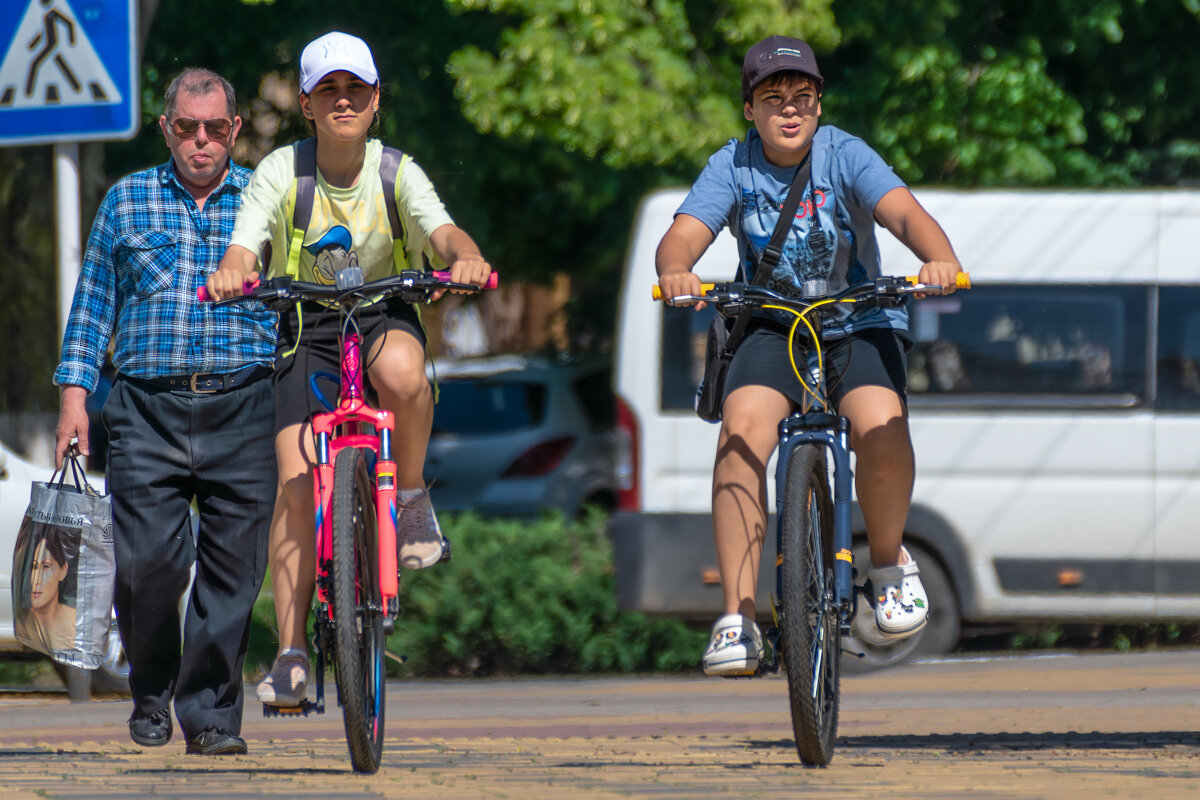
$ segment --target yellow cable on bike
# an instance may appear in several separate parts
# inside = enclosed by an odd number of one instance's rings
[[[823,357],[816,332],[810,322],[805,318],[805,314],[818,304],[814,304],[803,312],[799,312],[793,309],[780,306],[768,305],[761,306],[765,309],[784,311],[793,315],[797,318],[792,324],[789,331],[788,344],[789,361],[795,375],[806,392],[818,403],[823,402],[819,394],[808,384],[798,367],[795,360],[794,345],[795,334],[801,322],[807,327],[816,349],[817,356],[818,370],[823,368]]]

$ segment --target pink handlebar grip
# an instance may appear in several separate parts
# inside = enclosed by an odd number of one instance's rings
[[[202,286],[197,289],[196,295],[198,302],[209,302],[210,298],[205,286]],[[260,281],[255,281],[243,284],[243,295],[247,295],[260,285]]]
[[[498,285],[498,273],[494,271],[489,274],[487,281],[482,288],[495,289]],[[434,277],[441,282],[446,283],[452,280],[450,271],[433,271]]]

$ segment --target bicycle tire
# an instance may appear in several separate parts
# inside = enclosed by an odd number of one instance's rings
[[[836,738],[839,706],[840,625],[831,590],[833,578],[831,550],[833,527],[833,513],[824,455],[821,444],[801,444],[792,451],[787,468],[781,527],[782,578],[780,620],[782,654],[787,680],[794,735],[800,760],[809,766],[825,766],[832,760]]]
[[[335,461],[332,501],[333,576],[332,589],[336,678],[352,766],[358,773],[375,773],[381,764],[385,719],[384,638],[377,574],[377,526],[367,450],[348,448],[339,452]]]

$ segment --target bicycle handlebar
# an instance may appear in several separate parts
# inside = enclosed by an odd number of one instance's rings
[[[400,274],[369,282],[354,287],[340,288],[330,285],[302,282],[287,278],[272,279],[264,285],[261,280],[243,284],[243,294],[241,298],[228,298],[214,303],[222,304],[248,298],[264,299],[327,300],[337,300],[349,296],[361,297],[382,294],[392,295],[407,292],[422,293],[426,296],[438,289],[478,291],[482,289],[495,289],[498,285],[498,272],[492,272],[483,286],[452,282],[450,271],[438,271],[404,270]],[[197,288],[196,296],[199,303],[212,301],[205,286]]]
[[[918,276],[907,276],[899,279],[881,278],[876,282],[876,293],[883,294],[891,294],[892,292],[880,289],[879,281],[891,282],[900,281],[907,283],[907,287],[896,286],[894,295],[915,293],[923,291],[939,291],[945,288],[939,285],[920,285]],[[672,298],[676,301],[687,301],[696,302],[713,300],[707,295],[721,286],[731,286],[735,284],[702,283],[701,288],[705,295],[698,296],[690,295]],[[968,272],[959,272],[956,277],[956,289],[971,289],[970,276]],[[655,284],[652,289],[652,299],[657,301],[663,299],[660,285]],[[811,298],[814,300],[823,298]]]

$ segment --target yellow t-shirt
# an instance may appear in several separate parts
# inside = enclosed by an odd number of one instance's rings
[[[356,185],[346,188],[331,186],[317,170],[312,214],[300,255],[298,280],[332,285],[337,270],[357,263],[368,282],[394,273],[392,235],[379,173],[382,143],[372,138],[367,143],[364,164]],[[266,265],[266,277],[271,278],[286,274],[292,211],[288,206],[288,195],[295,178],[295,147],[289,146],[272,151],[259,163],[245,191],[230,242],[261,255],[264,244],[271,242],[270,264]],[[397,210],[406,235],[406,251],[410,265],[420,269],[423,254],[434,260],[428,238],[436,228],[453,223],[425,172],[410,159],[406,159],[396,181],[398,189]]]

